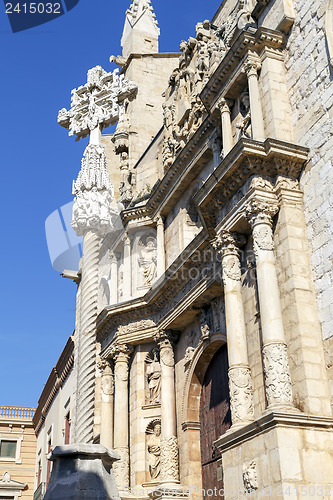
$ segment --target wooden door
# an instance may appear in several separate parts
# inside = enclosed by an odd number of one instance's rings
[[[231,427],[231,418],[228,379],[228,366],[227,347],[225,344],[216,352],[207,369],[202,388],[200,406],[200,435],[203,489],[205,493],[208,490],[214,490],[215,486],[219,490],[223,490],[223,476],[222,471],[219,467],[220,452],[215,447],[214,442]],[[212,499],[212,494],[204,494],[202,499]],[[222,494],[213,498],[224,498]]]

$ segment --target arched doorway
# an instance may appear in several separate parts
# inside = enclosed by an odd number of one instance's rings
[[[216,488],[223,489],[223,482],[222,471],[218,470],[219,462],[221,455],[213,443],[231,427],[231,418],[228,379],[228,366],[227,347],[225,343],[214,355],[207,369],[202,386],[200,405],[200,436],[203,490],[205,491]],[[204,500],[213,498],[211,495],[203,495]],[[223,496],[218,496],[214,498],[223,498]]]

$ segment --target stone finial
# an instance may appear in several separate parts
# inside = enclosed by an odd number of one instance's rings
[[[130,7],[126,12],[126,18],[121,43],[123,50],[123,56],[126,60],[131,53],[154,53],[158,52],[158,39],[160,32],[154,11],[150,0],[132,0],[132,3]]]

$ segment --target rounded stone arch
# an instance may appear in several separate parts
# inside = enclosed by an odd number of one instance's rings
[[[219,332],[211,334],[209,340],[204,341],[195,352],[190,364],[186,378],[184,388],[182,410],[182,418],[183,426],[190,422],[192,423],[199,422],[200,398],[202,385],[207,369],[214,355],[222,345],[226,344],[227,340],[225,334]]]

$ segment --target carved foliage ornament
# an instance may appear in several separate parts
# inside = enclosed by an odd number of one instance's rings
[[[265,378],[266,393],[268,405],[281,404],[292,405],[292,387],[288,360],[287,347],[284,343],[272,343],[263,347],[263,362]]]
[[[231,405],[232,423],[242,422],[252,420],[254,419],[253,396],[253,383],[250,370],[248,367],[235,367],[229,369],[229,384]]]
[[[115,474],[116,482],[118,489],[123,490],[128,488],[129,484],[129,448],[117,448],[116,450],[120,456],[120,460],[114,462],[112,466]]]
[[[111,73],[107,73],[100,65],[88,70],[87,83],[72,91],[71,106],[69,112],[64,108],[59,111],[58,118],[58,123],[65,128],[69,130],[69,136],[76,135],[78,139],[87,136],[93,130],[99,126],[105,128],[117,122],[119,118],[119,102],[126,98],[133,97],[137,90],[137,86],[131,82],[118,75],[119,68]]]
[[[176,436],[161,439],[161,477],[162,481],[174,480],[177,481],[179,480],[179,459],[178,442]]]

